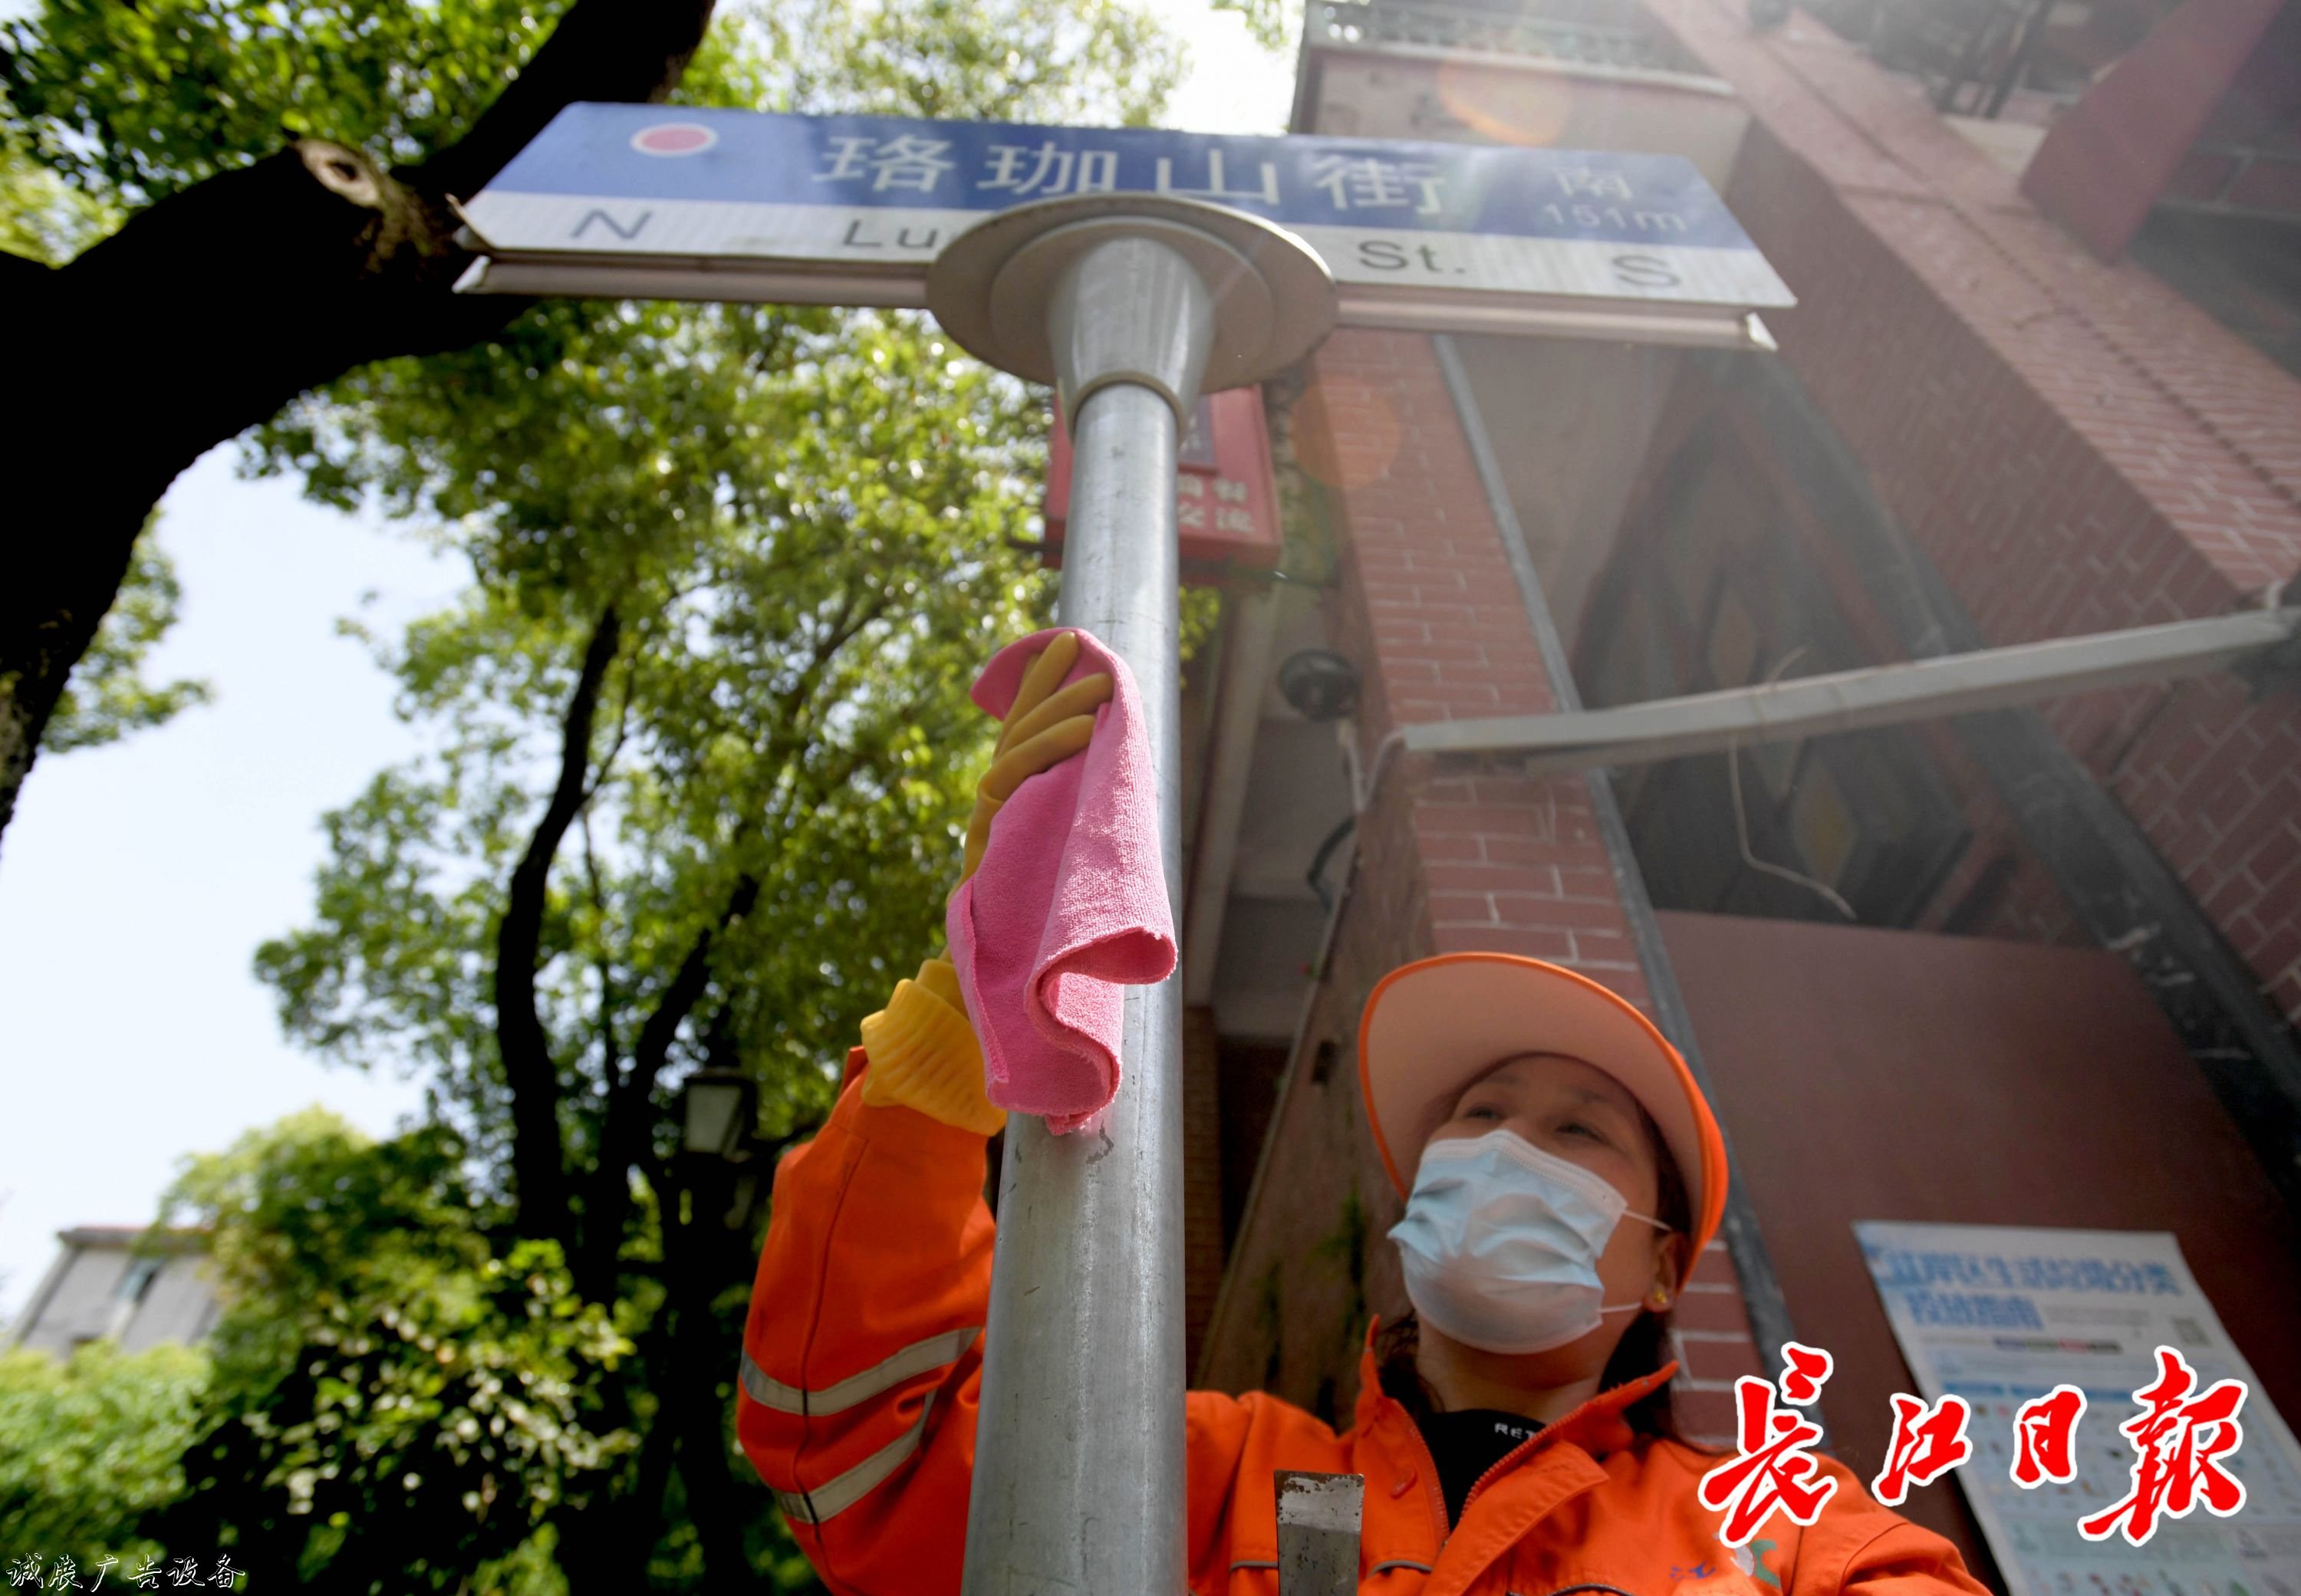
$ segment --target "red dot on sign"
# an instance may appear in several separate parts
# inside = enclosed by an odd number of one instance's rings
[[[643,130],[632,137],[632,146],[641,153],[656,155],[683,155],[698,153],[715,144],[718,137],[710,129],[692,123],[657,124]]]

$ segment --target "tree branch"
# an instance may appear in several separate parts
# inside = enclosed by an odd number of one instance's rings
[[[787,728],[781,740],[771,735],[763,745],[766,752],[796,745],[803,748],[809,740],[806,734],[791,737],[790,729],[819,685],[822,676],[845,646],[891,606],[891,596],[882,595],[855,609],[849,609],[832,630],[811,644],[808,660],[789,688],[773,696],[777,713],[771,723],[780,723]]]
[[[738,880],[719,917],[697,933],[679,967],[642,1025],[627,1069],[610,1083],[599,1137],[600,1154],[587,1196],[583,1244],[575,1269],[579,1290],[586,1296],[605,1301],[612,1292],[615,1263],[629,1208],[629,1173],[645,1157],[653,1121],[652,1093],[681,1026],[708,988],[712,949],[717,936],[751,912],[762,887],[758,877],[747,873]]]
[[[512,1100],[514,1174],[523,1229],[531,1235],[558,1237],[572,1253],[573,1240],[558,1121],[559,1069],[542,1024],[536,983],[551,862],[586,798],[593,722],[603,683],[620,644],[620,620],[615,606],[608,605],[594,630],[564,717],[560,766],[555,790],[509,882],[506,907],[497,929],[494,990],[498,1049]]]
[[[601,986],[595,1020],[600,1047],[602,1077],[611,1090],[621,1068],[620,1050],[614,1021],[617,996],[611,959],[604,941],[595,950],[595,974]],[[585,876],[593,910],[604,928],[608,914],[592,841],[590,819],[590,803],[598,786],[594,781],[578,814]],[[612,748],[601,767],[612,763],[614,753]]]
[[[661,100],[677,84],[704,36],[714,9],[713,0],[583,0],[566,14],[540,49],[458,143],[400,174],[406,181],[434,193],[465,197],[477,192],[568,104],[579,101],[648,102]]]
[[[0,589],[0,829],[4,829],[66,681],[114,599],[146,513],[178,473],[213,446],[269,417],[297,394],[374,359],[459,348],[491,335],[526,305],[523,299],[452,293],[470,257],[453,241],[456,223],[446,199],[473,194],[563,107],[574,100],[652,100],[675,83],[708,26],[711,0],[581,0],[460,142],[413,167],[387,171],[358,150],[314,138],[189,187],[140,212],[116,233],[60,270],[0,270],[11,295],[11,371],[38,402],[22,404],[9,439],[21,525],[71,529]],[[102,470],[73,469],[63,463],[88,460],[96,433],[103,437]]]
[[[626,671],[625,689],[618,706],[615,728],[607,748],[599,760],[597,774],[592,778],[582,797],[582,806],[585,812],[610,776],[614,765],[628,739],[633,694],[632,672]],[[587,829],[585,838],[587,851],[590,844]]]

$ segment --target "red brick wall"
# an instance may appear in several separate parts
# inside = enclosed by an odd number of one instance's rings
[[[1940,568],[1994,643],[2225,614],[2301,573],[2301,384],[2137,266],[2099,263],[2021,198],[2005,176],[1934,116],[1919,97],[1803,16],[1773,34],[1754,35],[1728,0],[1647,0],[1649,11],[1742,96],[1753,114],[1728,202],[1800,297],[1798,308],[1768,317],[1800,380],[1870,472],[1880,496]],[[2290,1018],[2301,1009],[2301,695],[2288,689],[2255,698],[2227,680],[2062,700],[2047,708],[2056,730],[2121,798]]]
[[[2178,686],[2127,752],[2106,762],[2118,796],[2175,866],[2205,910],[2260,977],[2263,991],[2288,1018],[2301,1024],[2301,706],[2291,688],[2256,702],[2243,683],[2224,675]]]
[[[1361,826],[1357,874],[1305,1040],[1279,1104],[1255,1208],[1247,1215],[1200,1378],[1227,1389],[1261,1387],[1346,1418],[1355,1390],[1360,1316],[1403,1307],[1393,1251],[1382,1236],[1399,1209],[1364,1128],[1356,1081],[1356,1023],[1367,992],[1388,968],[1431,952],[1485,948],[1526,953],[1585,970],[1641,1005],[1649,998],[1584,782],[1443,773],[1420,758],[1392,760]],[[1397,723],[1548,710],[1554,702],[1530,624],[1433,350],[1418,334],[1338,333],[1318,355],[1292,429],[1298,464],[1329,489],[1343,575],[1333,619],[1336,643],[1363,671],[1360,745],[1370,750]],[[1679,1388],[1681,1424],[1705,1438],[1728,1433],[1732,1375],[1756,1367],[1733,1271],[1721,1249],[1707,1258],[1679,1325],[1689,1369]]]

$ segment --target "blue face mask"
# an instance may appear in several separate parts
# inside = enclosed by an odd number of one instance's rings
[[[1453,1340],[1489,1351],[1509,1354],[1539,1352],[1567,1344],[1598,1328],[1606,1314],[1640,1311],[1641,1304],[1604,1305],[1597,1264],[1619,1221],[1627,1216],[1667,1232],[1670,1227],[1648,1216],[1630,1214],[1621,1193],[1597,1174],[1535,1147],[1513,1132],[1499,1129],[1477,1137],[1436,1141],[1426,1147],[1402,1220],[1387,1233],[1399,1248],[1408,1296],[1422,1319]]]

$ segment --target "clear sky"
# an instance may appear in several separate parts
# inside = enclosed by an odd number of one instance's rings
[[[249,972],[257,943],[304,921],[322,845],[317,818],[415,745],[390,711],[389,682],[334,624],[349,614],[388,626],[422,614],[456,590],[460,573],[389,527],[305,505],[291,483],[240,481],[230,445],[201,460],[166,496],[159,534],[184,583],[183,621],[151,662],[155,675],[206,677],[217,701],[119,745],[40,760],[0,846],[0,1319],[18,1314],[54,1253],[54,1233],[71,1224],[145,1223],[184,1154],[222,1147],[241,1131],[316,1101],[378,1133],[418,1105],[415,1084],[322,1065],[282,1041],[268,993]],[[1281,131],[1293,84],[1292,62],[1255,46],[1236,18],[1195,0],[1153,0],[1191,46],[1190,69],[1168,121],[1203,131]],[[22,0],[0,0],[0,15],[21,14]]]

